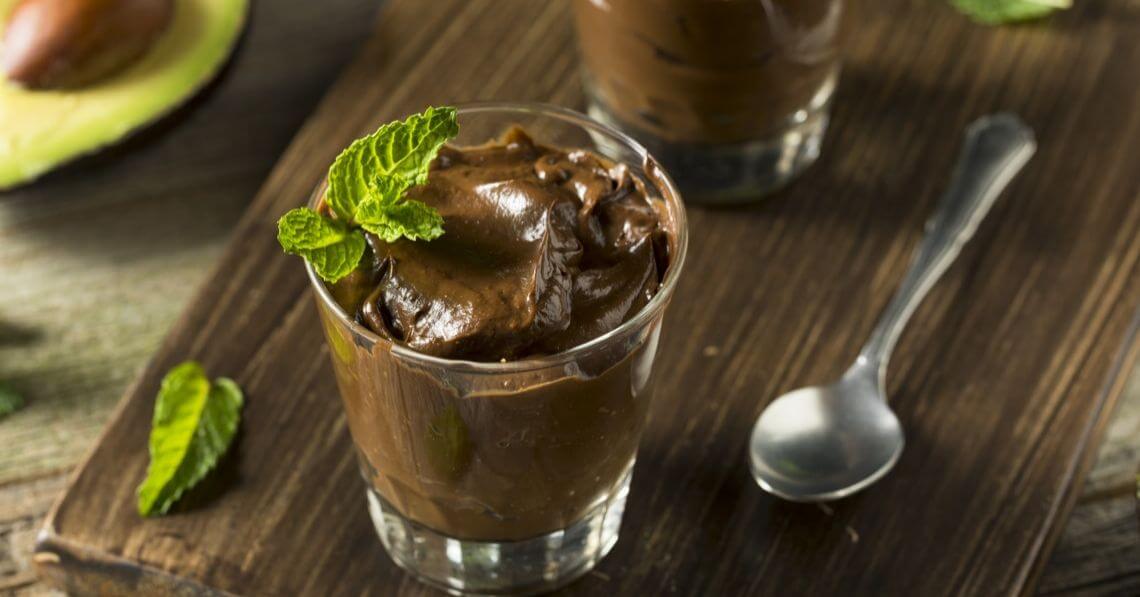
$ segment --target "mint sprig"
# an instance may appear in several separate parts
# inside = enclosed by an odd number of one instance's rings
[[[211,384],[200,364],[189,360],[173,368],[163,379],[157,398],[149,442],[150,462],[145,480],[138,489],[138,510],[142,516],[163,515],[185,492],[203,479],[216,465],[231,443],[240,421],[240,413],[244,400],[242,392],[234,381],[220,377]]]
[[[959,10],[978,22],[987,25],[997,25],[1040,18],[1057,10],[1071,8],[1072,0],[951,0],[952,4]]]
[[[426,204],[405,197],[407,190],[427,181],[430,164],[444,143],[458,134],[457,112],[452,107],[432,107],[419,114],[381,126],[377,131],[355,141],[339,155],[329,169],[325,200],[331,212],[330,218],[306,208],[295,209],[285,214],[278,222],[278,240],[286,252],[301,256],[310,262],[319,276],[327,282],[336,282],[356,268],[366,245],[361,229],[374,234],[387,243],[402,239],[431,241],[443,234],[443,219],[438,212]]]

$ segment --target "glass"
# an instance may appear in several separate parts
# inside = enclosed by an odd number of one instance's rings
[[[383,339],[347,316],[312,269],[308,270],[361,469],[367,483],[368,510],[391,559],[421,580],[447,590],[496,594],[537,592],[556,588],[589,571],[616,543],[638,445],[652,391],[654,362],[663,313],[673,293],[684,260],[687,238],[684,208],[673,184],[638,143],[573,111],[544,105],[493,103],[459,107],[460,134],[455,145],[476,145],[496,137],[514,123],[523,126],[540,144],[584,148],[628,166],[663,211],[663,224],[670,228],[669,265],[658,294],[638,314],[611,332],[563,353],[503,363],[483,363],[431,357]],[[320,187],[309,204],[315,206],[324,192]]]
[[[829,107],[839,73],[838,45],[842,8],[842,0],[573,0],[589,115],[638,139],[662,162],[690,201],[729,203],[753,200],[786,184],[816,160],[828,121]]]

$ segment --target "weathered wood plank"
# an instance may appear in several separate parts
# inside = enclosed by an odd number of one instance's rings
[[[38,582],[31,561],[34,538],[51,504],[65,487],[66,478],[62,474],[28,482],[0,487],[0,594],[18,590],[31,590]]]

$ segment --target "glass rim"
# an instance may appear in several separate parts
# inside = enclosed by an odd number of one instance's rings
[[[328,287],[306,259],[304,265],[310,282],[319,299],[341,324],[373,343],[388,346],[390,351],[397,356],[435,367],[479,373],[505,373],[530,371],[566,364],[591,351],[648,324],[656,313],[663,310],[673,294],[687,253],[688,237],[687,217],[680,193],[672,179],[642,145],[628,135],[601,123],[578,111],[549,103],[480,101],[455,104],[458,115],[500,112],[550,117],[615,140],[638,155],[647,174],[662,196],[674,230],[675,240],[675,255],[670,255],[669,266],[657,292],[634,316],[608,332],[581,344],[557,353],[504,362],[489,362],[439,357],[420,352],[381,336],[349,316],[332,295]],[[314,190],[306,205],[316,207],[327,183],[326,177]]]

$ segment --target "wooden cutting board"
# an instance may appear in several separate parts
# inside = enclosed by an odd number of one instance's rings
[[[1080,4],[1043,24],[994,29],[974,25],[940,2],[862,1],[850,6],[851,39],[834,118],[821,161],[787,191],[748,210],[691,209],[691,261],[670,311],[658,363],[659,387],[641,452],[620,542],[597,570],[565,590],[569,594],[884,594],[915,595],[1027,593],[1072,503],[1106,418],[1138,353],[1134,319],[1140,300],[1140,94],[1140,27],[1123,0]],[[497,98],[581,105],[568,4],[527,0],[389,0],[376,35],[294,140],[241,222],[218,268],[124,400],[102,438],[45,524],[34,561],[55,584],[82,593],[310,595],[429,594],[390,563],[372,529],[324,346],[300,261],[282,254],[274,239],[276,217],[305,200],[338,150],[357,135],[428,104]],[[895,472],[860,495],[825,507],[791,504],[768,497],[752,483],[743,458],[750,424],[769,399],[796,386],[831,379],[850,361],[902,275],[926,217],[945,184],[966,123],[997,109],[1016,111],[1037,131],[1041,150],[1007,191],[957,263],[920,309],[899,347],[890,375],[890,397],[908,433],[908,446]],[[134,491],[146,468],[146,441],[157,382],[170,366],[189,357],[201,360],[213,374],[235,377],[249,396],[237,447],[217,473],[172,516],[144,521],[135,512]]]

